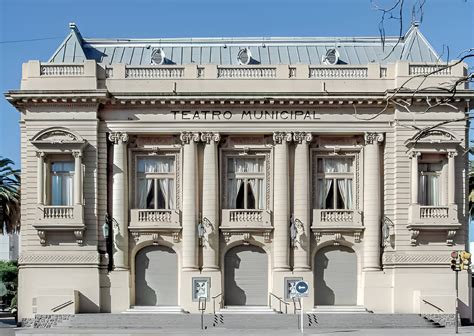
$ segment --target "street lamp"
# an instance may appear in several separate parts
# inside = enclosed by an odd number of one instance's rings
[[[109,227],[110,219],[108,214],[106,214],[105,217],[104,222],[102,226],[102,230],[104,239],[107,241],[109,237],[110,229]]]

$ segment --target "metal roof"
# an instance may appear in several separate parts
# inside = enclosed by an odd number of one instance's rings
[[[103,39],[83,38],[75,24],[70,24],[71,31],[48,62],[55,63],[77,63],[82,62],[86,59],[92,59],[104,64],[121,63],[145,66],[151,64],[151,54],[154,49],[161,48],[165,54],[165,64],[174,64],[178,65],[191,64],[239,65],[237,55],[241,49],[248,48],[252,54],[251,64],[273,65],[280,64],[305,64],[316,65],[323,64],[323,57],[329,49],[335,48],[339,53],[339,64],[347,64],[360,65],[374,62],[383,64],[392,63],[398,60],[405,60],[413,62],[435,62],[439,60],[439,56],[419,30],[418,25],[414,24],[403,37],[387,37],[383,48],[380,37],[294,37],[288,38],[272,37],[250,38],[174,38],[152,39]]]

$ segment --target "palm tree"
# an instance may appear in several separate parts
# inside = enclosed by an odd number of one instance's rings
[[[0,158],[0,234],[6,233],[10,233],[18,231],[20,227],[20,170],[13,169],[14,162],[7,158]]]
[[[474,205],[474,161],[470,161],[469,164],[469,197],[468,195],[469,201],[469,212],[472,218],[473,217],[474,217],[473,209]]]

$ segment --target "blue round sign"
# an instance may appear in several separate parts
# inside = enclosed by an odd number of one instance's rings
[[[309,287],[307,282],[303,281],[299,281],[296,285],[296,291],[300,294],[304,294],[308,292]]]

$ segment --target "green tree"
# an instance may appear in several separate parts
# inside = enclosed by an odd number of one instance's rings
[[[20,226],[20,170],[14,169],[13,166],[14,162],[7,158],[0,158],[0,233],[10,233],[18,231]]]

